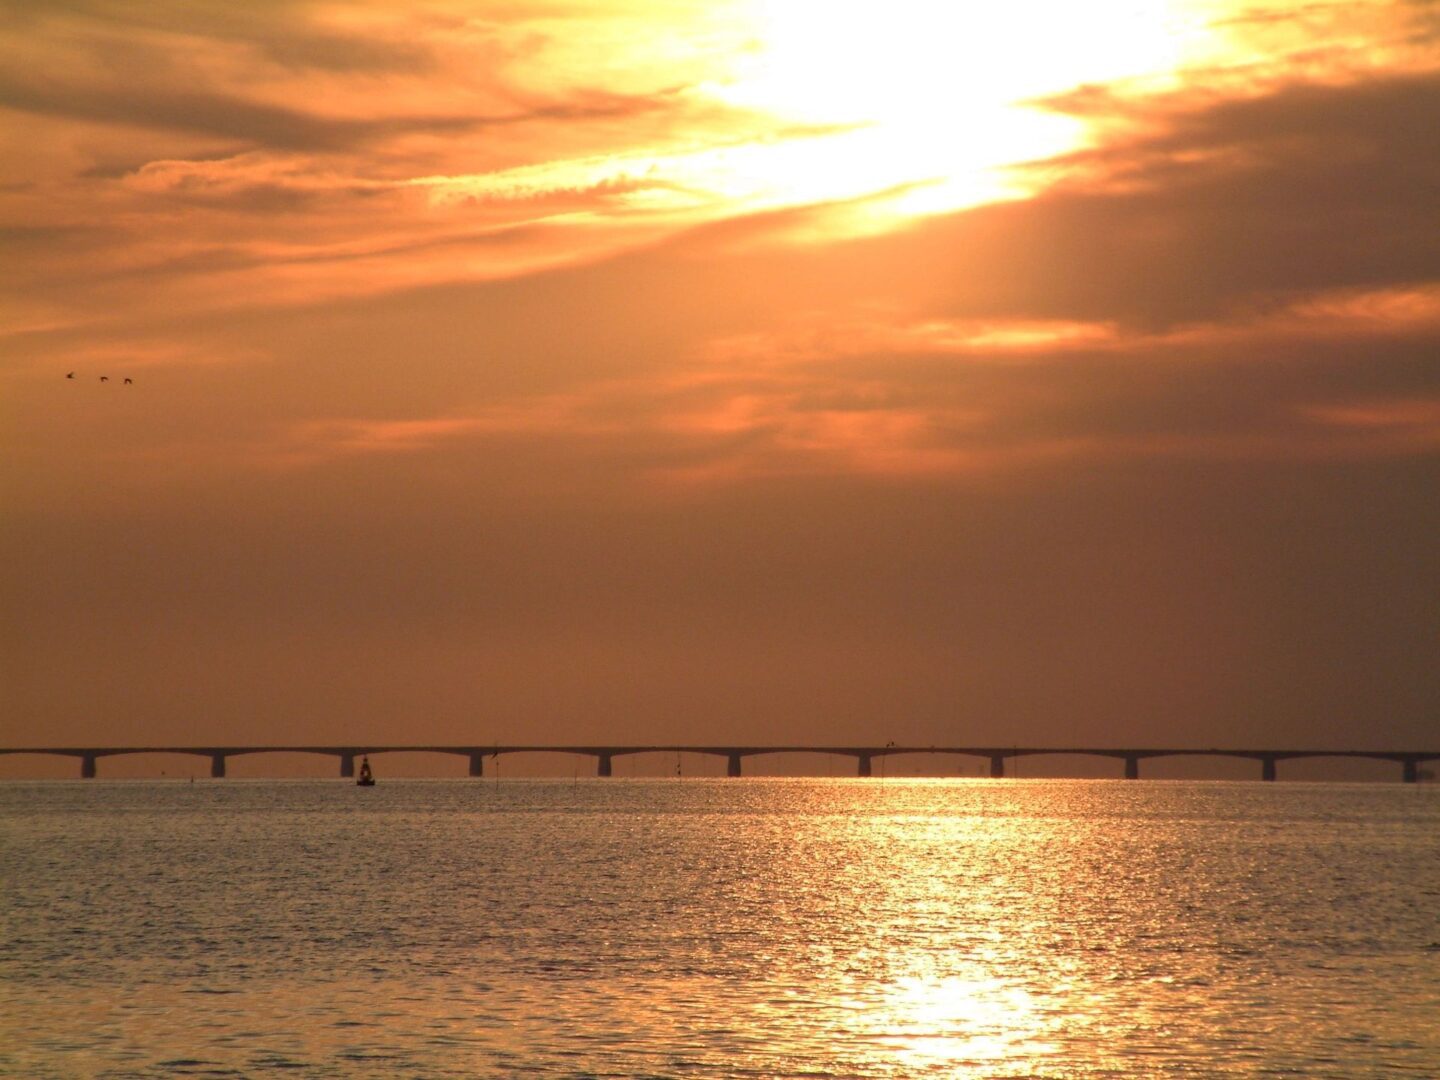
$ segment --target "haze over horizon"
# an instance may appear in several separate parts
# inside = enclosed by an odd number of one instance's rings
[[[0,745],[674,742],[1139,745],[1431,749],[1440,715],[1440,10],[1428,2],[1011,4],[985,11],[903,0],[880,8],[792,3],[316,3],[282,0],[245,11],[211,0],[0,2],[0,598]],[[0,757],[0,775],[73,775],[74,762]]]

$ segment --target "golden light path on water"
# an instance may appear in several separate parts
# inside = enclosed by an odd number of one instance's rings
[[[384,782],[366,793],[338,781],[94,782],[0,785],[0,835],[14,861],[10,948],[0,960],[0,1009],[16,1036],[0,1046],[0,1075],[251,1075],[281,1067],[302,1075],[965,1077],[1248,1076],[1434,1076],[1440,1050],[1432,1022],[1440,925],[1436,916],[1438,805],[1425,786],[953,780]]]
[[[883,963],[889,974],[878,987],[867,979],[853,997],[836,1002],[839,1009],[852,1011],[854,1035],[878,1048],[898,1076],[940,1071],[953,1077],[1009,1076],[1057,1053],[1057,1038],[1082,1039],[1094,1022],[1065,980],[1052,980],[1044,989],[1049,1006],[1013,976],[1025,951],[1043,949],[1044,918],[1032,918],[1033,899],[1016,893],[1017,877],[1002,870],[990,878],[988,889],[956,891],[953,882],[933,877],[934,866],[950,850],[989,853],[1024,850],[1054,831],[1054,823],[1024,819],[1017,806],[999,807],[998,820],[961,816],[944,821],[904,812],[865,818],[860,847],[896,856],[887,874],[869,876],[864,887],[883,893],[871,898],[871,910],[880,914],[879,935],[887,944]],[[913,851],[917,865],[904,866]],[[1063,844],[1062,834],[1049,837]]]

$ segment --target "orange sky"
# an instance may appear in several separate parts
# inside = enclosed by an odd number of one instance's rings
[[[1423,747],[1440,742],[1440,361],[1440,17],[1424,3],[1226,3],[954,4],[295,2],[0,0],[0,744],[256,741],[850,741]]]

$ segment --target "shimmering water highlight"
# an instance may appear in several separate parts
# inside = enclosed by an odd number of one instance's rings
[[[0,1070],[12,1076],[346,1075],[465,1076],[1049,1077],[1283,1075],[1363,1077],[1440,1075],[1440,787],[1388,785],[1053,781],[740,780],[408,781],[361,790],[343,782],[53,782],[0,784],[5,946],[0,959]]]

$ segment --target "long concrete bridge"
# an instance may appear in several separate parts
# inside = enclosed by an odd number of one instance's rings
[[[188,754],[209,758],[211,777],[225,777],[227,758],[260,753],[311,753],[338,757],[340,777],[354,777],[357,756],[402,752],[422,752],[466,756],[470,777],[484,776],[484,759],[519,753],[559,753],[595,757],[598,777],[612,777],[615,757],[651,753],[685,753],[710,755],[727,758],[727,776],[741,777],[743,758],[778,753],[817,753],[856,758],[858,776],[871,777],[875,759],[904,754],[954,755],[988,759],[990,777],[1004,778],[1007,760],[1043,755],[1099,756],[1123,761],[1125,779],[1139,779],[1141,760],[1166,757],[1228,757],[1259,761],[1262,780],[1276,781],[1279,761],[1323,757],[1393,761],[1401,766],[1403,782],[1417,782],[1422,763],[1440,760],[1440,751],[1390,751],[1279,749],[928,746],[748,745],[407,745],[355,743],[350,745],[154,746],[0,748],[0,754],[58,755],[79,758],[83,778],[96,778],[99,758],[133,754]]]

